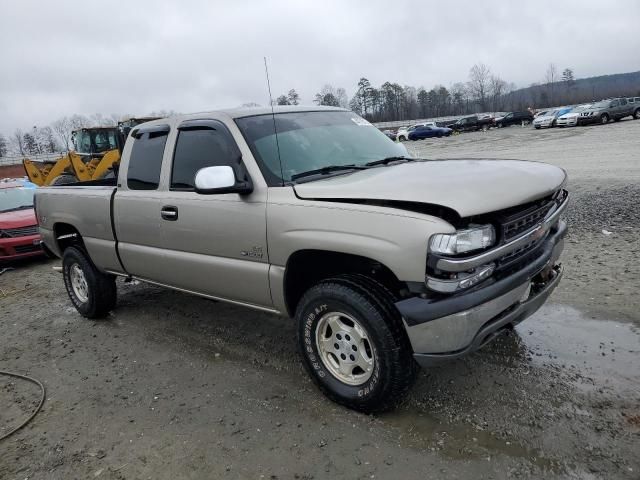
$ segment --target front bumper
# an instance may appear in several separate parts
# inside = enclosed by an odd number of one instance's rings
[[[0,239],[0,261],[10,261],[33,256],[42,255],[44,252],[41,247],[41,238],[39,234],[25,236]]]
[[[585,125],[600,122],[600,118],[599,115],[594,115],[592,116],[582,116],[578,117],[577,122],[578,125]]]
[[[556,227],[543,242],[540,255],[526,267],[509,276],[496,281],[492,284],[473,291],[438,300],[415,297],[397,302],[396,306],[402,315],[405,328],[411,343],[416,361],[424,367],[469,354],[486,344],[505,328],[518,323],[534,313],[546,300],[558,284],[563,271],[557,261],[564,247],[564,240],[567,230],[566,222],[559,221]]]
[[[567,127],[576,126],[578,123],[578,117],[571,117],[573,118],[565,119],[558,119],[556,125],[559,127]]]
[[[551,128],[553,124],[553,120],[544,120],[546,121],[542,121],[538,122],[534,121],[533,124],[535,128]]]

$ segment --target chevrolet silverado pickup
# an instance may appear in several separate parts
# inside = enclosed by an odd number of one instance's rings
[[[508,160],[432,160],[407,157],[406,150],[356,114],[338,107],[243,109],[175,116],[138,125],[129,134],[116,178],[37,189],[36,212],[44,242],[62,261],[63,280],[70,299],[80,314],[89,318],[103,317],[116,306],[116,278],[134,279],[293,318],[303,364],[319,388],[335,402],[366,412],[390,409],[409,389],[420,366],[426,367],[473,352],[538,310],[556,287],[563,273],[558,261],[567,227],[561,216],[568,203],[565,170],[544,163]]]

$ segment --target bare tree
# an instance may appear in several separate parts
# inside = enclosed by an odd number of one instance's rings
[[[500,102],[503,95],[507,87],[507,83],[499,77],[495,75],[492,75],[489,82],[489,85],[492,105],[491,106],[493,112],[499,111],[500,107]]]
[[[335,89],[331,84],[325,84],[319,93],[318,92],[315,96],[314,102],[319,105],[334,106],[341,106],[340,101],[342,100],[346,101],[346,92],[341,88]]]
[[[468,87],[473,99],[479,104],[481,111],[487,111],[487,106],[486,101],[488,93],[491,74],[490,69],[482,63],[475,65],[470,69]]]
[[[463,83],[458,82],[451,85],[450,91],[452,99],[453,107],[453,114],[455,115],[463,113],[467,109],[465,104],[468,99],[467,89]]]
[[[69,151],[71,142],[71,135],[73,128],[71,121],[68,117],[62,117],[51,124],[53,131],[58,138],[62,147],[67,151]]]
[[[300,100],[300,96],[299,95],[294,88],[288,91],[287,98],[290,105],[298,105]]]
[[[340,87],[339,86],[336,90],[335,95],[338,101],[339,106],[343,108],[348,108],[349,102],[348,97],[344,88]]]
[[[7,141],[4,136],[0,133],[0,157],[3,157],[7,155],[8,150],[8,146]]]
[[[53,153],[58,150],[54,136],[52,128],[48,126],[37,128],[34,132],[34,134],[40,153]]]
[[[69,119],[72,130],[77,130],[77,129],[89,127],[91,125],[91,121],[86,117],[82,115],[76,114],[75,114]]]
[[[290,103],[288,97],[285,95],[281,95],[276,99],[275,104],[278,105],[290,105]]]
[[[547,84],[549,88],[549,99],[551,104],[554,105],[554,85],[557,80],[557,70],[556,66],[552,63],[550,63],[547,69],[545,78]]]
[[[18,154],[23,156],[26,155],[26,151],[24,141],[24,134],[21,129],[16,129],[12,135],[10,139],[12,146],[13,151]]]

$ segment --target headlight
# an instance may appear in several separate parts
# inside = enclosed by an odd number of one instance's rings
[[[437,234],[432,236],[429,245],[432,252],[448,255],[454,255],[466,252],[487,248],[494,244],[496,239],[495,230],[492,225],[471,225],[468,229],[459,230],[452,234]]]

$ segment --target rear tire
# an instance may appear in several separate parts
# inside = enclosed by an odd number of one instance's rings
[[[102,272],[97,269],[83,250],[77,247],[69,247],[64,252],[62,266],[65,286],[70,299],[77,311],[84,317],[93,319],[105,317],[115,306],[117,299],[117,291],[114,276]]]
[[[386,288],[374,280],[360,275],[345,275],[322,281],[308,290],[300,301],[296,310],[296,317],[298,332],[298,344],[305,368],[321,391],[334,402],[365,413],[385,411],[395,406],[404,396],[414,382],[418,368],[412,356],[412,350],[399,314],[393,303],[393,296]]]
[[[50,184],[52,186],[70,184],[75,183],[79,180],[73,175],[67,174],[63,174],[54,178]]]

